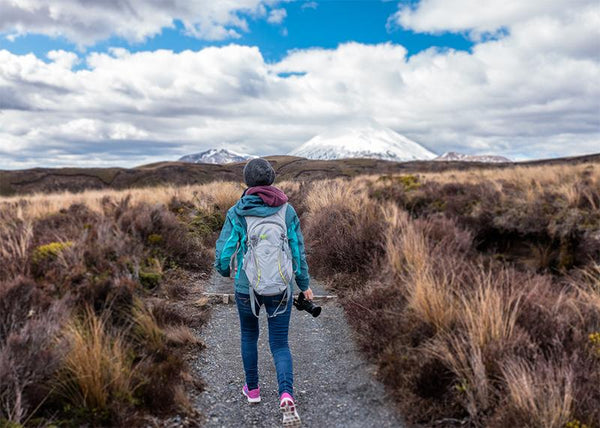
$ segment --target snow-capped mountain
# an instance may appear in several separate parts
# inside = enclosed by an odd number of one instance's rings
[[[427,160],[435,158],[436,155],[417,143],[399,134],[391,129],[374,122],[360,125],[337,127],[314,137],[288,154],[313,159],[329,160],[347,158],[375,158],[393,161]]]
[[[435,158],[434,160],[439,161],[452,161],[475,162],[498,163],[503,163],[512,162],[512,160],[508,158],[502,156],[496,155],[470,155],[454,152],[447,152],[442,155]]]
[[[210,149],[203,152],[184,156],[179,159],[180,162],[199,163],[222,164],[237,162],[242,162],[257,156],[241,154],[225,149]]]

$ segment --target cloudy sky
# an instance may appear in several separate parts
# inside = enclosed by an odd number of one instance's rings
[[[386,1],[167,0],[0,0],[0,170],[41,166],[133,166],[218,147],[259,155],[287,153],[312,137],[332,127],[374,120],[420,143],[434,152],[497,153],[519,160],[600,152],[600,2],[596,0],[432,0]]]

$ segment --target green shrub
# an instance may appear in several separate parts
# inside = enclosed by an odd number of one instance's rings
[[[63,242],[54,242],[36,247],[33,252],[31,258],[32,262],[36,264],[56,258],[64,249],[72,247],[75,244],[71,241],[67,241]]]
[[[190,223],[190,230],[197,236],[204,240],[212,239],[213,235],[219,232],[225,219],[224,215],[218,211],[211,212],[200,210],[193,218]]]
[[[143,270],[139,272],[139,279],[142,286],[147,289],[152,289],[156,288],[159,284],[162,278],[162,274],[160,273],[149,271],[143,271]]]
[[[162,235],[154,233],[148,236],[147,240],[150,245],[157,245],[163,242],[163,238]]]

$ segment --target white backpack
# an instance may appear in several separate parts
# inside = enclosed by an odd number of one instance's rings
[[[285,297],[270,317],[274,317],[286,311],[286,305],[280,310],[281,303],[288,301],[291,297],[291,288],[290,284],[293,277],[293,269],[292,258],[287,235],[287,228],[285,218],[288,204],[286,203],[274,214],[268,217],[246,216],[247,230],[247,250],[245,254],[242,267],[248,278],[250,284],[249,288],[252,313],[258,317],[256,309],[255,294],[266,296],[275,296],[287,291]]]

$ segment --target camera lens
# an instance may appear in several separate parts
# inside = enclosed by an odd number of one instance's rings
[[[311,313],[313,317],[318,317],[320,315],[321,311],[321,307],[315,305],[312,309]]]

